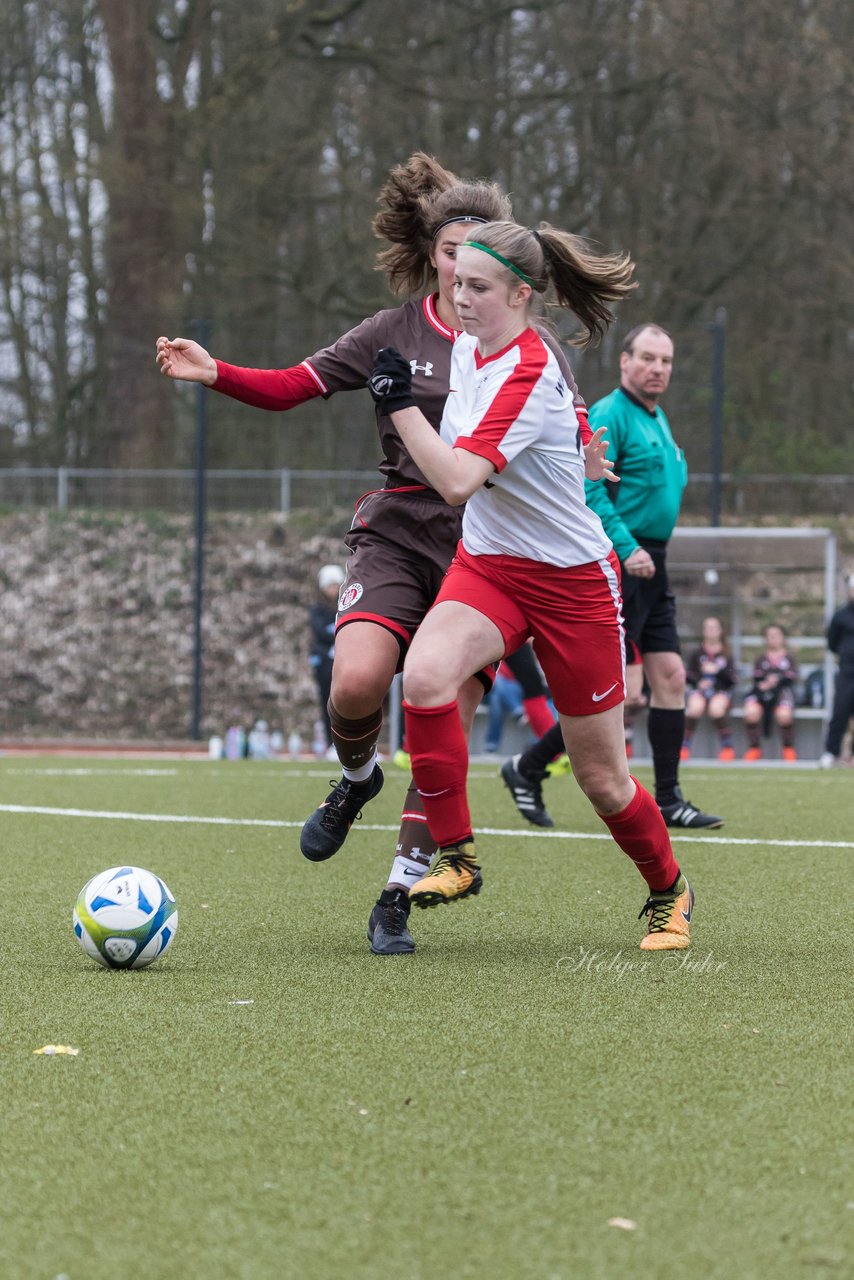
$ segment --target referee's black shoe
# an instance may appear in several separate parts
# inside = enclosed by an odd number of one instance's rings
[[[304,857],[314,862],[322,861],[331,857],[341,848],[354,821],[360,817],[363,806],[379,794],[385,780],[380,766],[376,764],[372,775],[365,783],[357,784],[344,777],[335,785],[326,799],[305,822],[300,834],[300,849]]]
[[[504,762],[500,771],[500,776],[510,792],[519,813],[531,823],[543,828],[552,828],[554,823],[545,806],[542,793],[542,779],[532,779],[520,772],[517,766],[521,756],[517,754]]]
[[[661,811],[667,826],[671,828],[704,829],[713,829],[722,827],[725,821],[722,817],[706,813],[698,809],[687,801],[682,794],[681,789],[677,785],[674,789],[674,799],[673,803],[658,805]]]

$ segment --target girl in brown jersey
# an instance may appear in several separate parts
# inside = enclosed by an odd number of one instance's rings
[[[286,410],[320,396],[365,388],[379,348],[394,347],[409,361],[420,406],[437,432],[447,394],[452,346],[461,328],[454,304],[454,272],[457,246],[475,226],[511,216],[510,202],[493,182],[464,182],[420,151],[392,170],[379,195],[373,230],[387,244],[376,260],[396,295],[409,295],[403,305],[378,312],[296,366],[279,370],[242,369],[215,359],[197,343],[185,338],[158,338],[155,357],[164,376],[200,383],[246,403],[272,410]],[[337,852],[365,804],[379,793],[384,777],[376,758],[383,703],[417,629],[435,597],[460,537],[461,513],[445,504],[409,457],[388,415],[378,414],[385,486],[361,500],[345,542],[350,552],[340,596],[329,712],[333,739],[342,767],[342,778],[303,825],[300,851],[312,861],[323,861]],[[427,871],[435,848],[415,785],[410,785],[405,800],[397,849],[388,882],[372,912],[367,933],[376,954],[412,952],[415,945],[408,928],[408,889]],[[459,694],[460,716],[468,732],[489,675],[468,679]],[[586,415],[566,358],[554,343],[566,381],[578,403],[585,431]],[[594,478],[603,474],[601,461],[591,464]]]

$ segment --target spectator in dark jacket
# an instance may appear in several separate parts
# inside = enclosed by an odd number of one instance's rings
[[[819,761],[820,767],[829,768],[839,763],[843,737],[854,712],[854,573],[848,577],[848,602],[833,614],[827,629],[827,647],[839,658],[839,667],[835,678],[833,705],[825,741],[825,749]]]
[[[319,598],[311,607],[309,615],[311,638],[310,663],[318,689],[321,716],[325,727],[327,748],[331,748],[332,740],[328,704],[330,694],[333,662],[335,630],[339,592],[344,579],[344,570],[340,565],[328,564],[322,567],[318,575]]]

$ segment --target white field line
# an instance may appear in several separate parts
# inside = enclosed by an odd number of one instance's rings
[[[92,776],[113,777],[117,776],[152,777],[176,777],[179,770],[172,768],[167,769],[153,768],[129,768],[111,769],[78,767],[70,768],[47,767],[49,768],[12,768],[3,771],[4,775],[27,776],[52,776],[87,777]]]
[[[299,829],[304,822],[261,818],[234,818],[204,815],[184,815],[106,811],[27,805],[0,804],[0,812],[72,818],[82,818],[111,821],[129,821],[173,824],[257,827],[281,829]],[[758,839],[701,835],[680,834],[670,836],[674,843],[695,843],[704,845],[747,846],[761,846],[785,848],[825,848],[854,849],[854,841]],[[505,837],[516,839],[609,841],[613,838],[608,833],[598,833],[563,831],[534,831],[500,828],[478,827],[478,835]],[[398,825],[360,823],[357,830],[385,833],[397,833]]]

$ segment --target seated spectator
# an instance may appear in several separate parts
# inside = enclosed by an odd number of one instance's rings
[[[703,715],[707,714],[715,729],[718,741],[718,759],[731,762],[735,757],[729,713],[732,702],[732,692],[736,683],[736,672],[720,619],[708,616],[702,623],[702,640],[700,646],[689,654],[686,664],[686,729],[681,755],[682,760],[690,759],[692,743],[698,724]]]
[[[756,761],[762,758],[761,737],[769,737],[774,721],[780,727],[783,759],[790,762],[797,761],[794,739],[795,684],[798,678],[798,665],[794,656],[788,651],[784,628],[776,623],[765,627],[765,651],[755,662],[752,686],[744,701],[744,721],[748,745],[744,760]]]
[[[505,719],[510,716],[517,724],[525,720],[522,687],[511,671],[506,662],[502,661],[497,671],[494,683],[487,699],[488,719],[484,750],[489,753],[495,753],[500,746]]]

